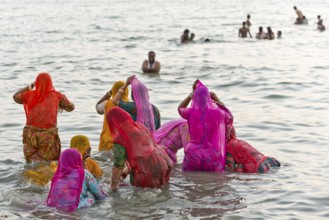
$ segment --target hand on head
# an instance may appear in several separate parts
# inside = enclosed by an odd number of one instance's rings
[[[126,84],[129,85],[132,79],[133,79],[137,76],[136,75],[132,75],[128,77],[126,81]]]

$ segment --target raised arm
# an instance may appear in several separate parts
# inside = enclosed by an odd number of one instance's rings
[[[191,100],[192,100],[193,96],[193,93],[196,88],[196,85],[198,80],[196,80],[193,84],[192,88],[192,92],[179,104],[178,109],[179,110],[181,108],[186,108]]]
[[[98,106],[103,103],[103,102],[108,100],[111,96],[112,95],[112,91],[111,90],[109,91],[97,102],[95,107],[98,114],[104,114],[104,108],[105,107],[101,108]]]
[[[130,76],[129,76],[126,81],[125,83],[119,90],[114,97],[112,101],[114,105],[118,106],[119,105],[119,101],[120,101],[124,93],[124,92],[129,85],[130,84],[130,80],[134,78],[136,76],[134,75]]]
[[[22,104],[22,102],[19,96],[22,93],[33,89],[35,85],[36,84],[32,83],[28,85],[21,89],[16,92],[13,96],[14,101],[19,104]]]

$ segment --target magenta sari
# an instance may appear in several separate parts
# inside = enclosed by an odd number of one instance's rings
[[[177,119],[165,123],[157,130],[153,133],[154,138],[157,144],[161,146],[166,152],[171,159],[174,165],[175,164],[177,163],[177,159],[176,155],[178,150],[184,147],[185,148],[189,142],[190,140],[190,136],[187,121],[184,119]]]
[[[134,77],[130,82],[132,87],[132,91],[133,97],[137,110],[137,119],[136,121],[142,124],[146,127],[151,131],[155,131],[154,116],[152,104],[149,101],[149,97],[148,88],[137,79],[137,77]]]
[[[190,143],[185,148],[185,155],[183,163],[183,171],[210,171],[221,172],[225,170],[226,160],[226,138],[227,126],[232,123],[233,117],[229,110],[223,106],[217,105],[211,100],[208,88],[199,81],[195,90],[191,108],[179,108],[179,114],[188,121],[190,136]]]
[[[75,149],[66,149],[61,153],[59,161],[57,170],[53,178],[47,201],[47,205],[52,207],[56,207],[62,209],[66,211],[73,211],[77,209],[80,200],[80,196],[82,189],[84,177],[84,170],[83,166],[82,157],[80,153]]]

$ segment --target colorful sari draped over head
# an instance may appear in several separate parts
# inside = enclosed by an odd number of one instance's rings
[[[242,140],[236,138],[235,129],[232,124],[232,126],[229,138],[230,139],[227,144],[227,155],[228,165],[232,170],[236,170],[236,165],[241,163],[242,167],[242,172],[251,173],[264,173],[268,171],[272,167],[280,167],[280,162],[275,159],[276,158],[265,156],[260,152],[248,143],[246,141]],[[232,162],[230,157],[233,157],[234,161]]]
[[[122,146],[126,149],[127,155],[127,159],[130,165],[131,173],[133,176],[133,185],[141,187],[159,187],[164,184],[168,183],[172,167],[171,161],[167,154],[163,151],[161,147],[156,144],[149,130],[142,124],[133,121],[130,115],[119,107],[114,107],[107,114],[107,118],[113,139],[113,142]]]
[[[182,148],[185,148],[190,141],[190,137],[188,125],[186,120],[184,119],[177,119],[165,123],[157,130],[153,133],[154,138],[157,144],[164,148],[164,149],[175,165],[177,163],[177,159],[176,155],[178,150]]]
[[[219,172],[224,171],[226,160],[226,138],[227,126],[232,122],[233,118],[230,112],[226,108],[222,108],[218,105],[215,105],[211,98],[207,87],[206,87],[199,81],[194,92],[191,108],[183,108],[179,109],[180,115],[188,121],[190,136],[190,142],[185,149],[185,154],[183,166],[183,171],[214,171]]]
[[[111,134],[109,128],[108,123],[106,117],[106,112],[108,112],[111,108],[115,107],[114,103],[112,102],[112,98],[115,97],[115,96],[119,90],[124,84],[124,82],[122,81],[118,81],[114,83],[111,90],[111,98],[108,99],[105,106],[104,113],[103,127],[102,132],[100,136],[99,149],[101,151],[107,150],[111,150],[113,147],[113,143]],[[128,94],[129,96],[129,92],[128,88],[126,88],[122,96],[121,100],[125,102],[127,102],[129,101]]]
[[[81,154],[75,149],[66,149],[61,153],[59,161],[57,170],[53,178],[47,201],[47,205],[52,207],[56,207],[68,211],[74,211],[78,207],[83,184],[84,176],[84,172]]]
[[[84,167],[97,178],[101,177],[102,175],[102,171],[97,162],[90,158],[89,159],[91,149],[89,140],[87,136],[83,135],[77,135],[73,137],[72,136],[70,144],[70,148],[74,148],[78,150],[82,156],[84,161]]]
[[[134,101],[137,109],[137,119],[136,121],[142,124],[146,127],[151,131],[155,131],[154,114],[152,105],[149,101],[149,97],[148,88],[137,79],[137,77],[134,77],[131,81],[132,92]]]
[[[26,115],[27,120],[26,124],[41,128],[47,128],[56,127],[57,123],[58,104],[63,95],[55,90],[52,84],[52,79],[48,73],[40,73],[37,77],[35,83],[35,90],[31,90],[24,93],[23,96],[24,101],[23,103]]]

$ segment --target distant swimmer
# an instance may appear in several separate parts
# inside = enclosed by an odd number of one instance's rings
[[[277,33],[277,39],[281,39],[282,37],[282,31],[279,30]]]
[[[266,39],[267,37],[267,35],[264,31],[263,33],[263,28],[261,25],[259,28],[259,31],[256,35],[256,39]]]
[[[267,38],[265,39],[271,40],[275,39],[274,33],[273,32],[271,28],[272,27],[267,27],[267,32],[268,30],[267,34]]]
[[[320,15],[318,15],[317,19],[318,17],[317,29],[320,31],[325,31],[325,26],[323,24],[323,18],[322,20]]]
[[[250,32],[248,27],[246,27],[246,22],[244,22],[242,23],[243,27],[242,26],[239,30],[238,36],[241,38],[246,38],[249,33],[250,38],[252,38],[252,36]]]
[[[294,10],[296,11],[297,17],[295,23],[296,24],[303,24],[303,22],[305,18],[302,12],[298,9],[296,8],[298,7],[294,6]]]
[[[189,39],[189,30],[187,29],[185,29],[182,36],[181,37],[181,43],[188,43]]]
[[[192,33],[191,34],[189,38],[189,41],[192,42],[193,42],[195,35],[196,34]]]
[[[246,26],[248,26],[250,29],[251,24],[252,25],[250,21],[251,16],[249,14],[247,15]]]
[[[144,73],[159,73],[161,67],[160,62],[156,61],[155,59],[156,55],[154,51],[150,51],[148,54],[148,60],[144,60],[144,61],[142,65],[142,69]]]

